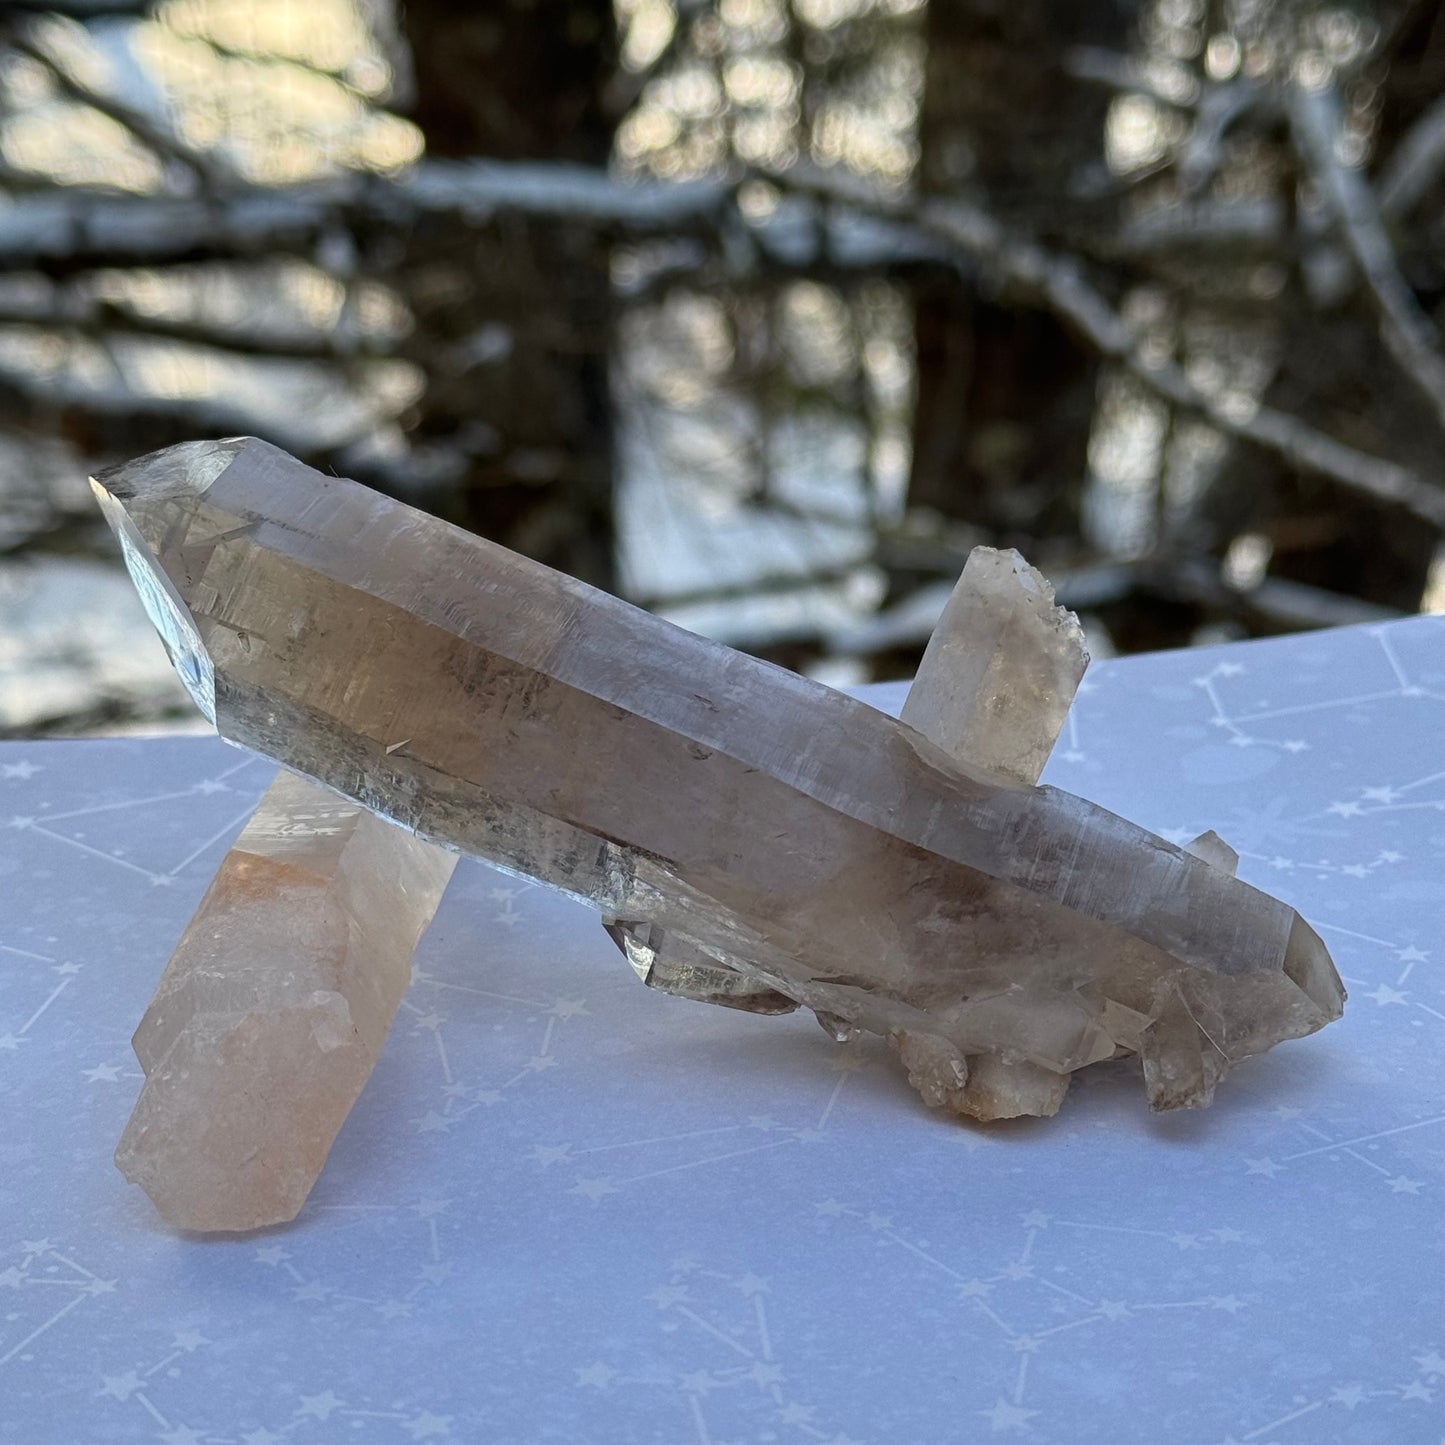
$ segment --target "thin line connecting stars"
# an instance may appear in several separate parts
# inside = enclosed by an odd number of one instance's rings
[[[716,1269],[693,1255],[673,1260],[664,1282],[644,1296],[655,1307],[658,1329],[665,1338],[659,1361],[630,1369],[602,1361],[574,1367],[576,1388],[607,1392],[628,1386],[672,1390],[680,1422],[670,1438],[682,1439],[687,1428],[700,1445],[719,1441],[719,1427],[753,1438],[772,1438],[771,1427],[785,1425],[821,1445],[863,1445],[823,1425],[821,1407],[791,1397],[787,1364],[789,1337],[780,1327],[772,1305],[772,1281],[749,1269],[740,1274]]]
[[[1275,1112],[1284,1120],[1294,1122],[1297,1128],[1310,1137],[1324,1142],[1275,1157],[1265,1156],[1243,1159],[1246,1174],[1271,1180],[1292,1164],[1322,1157],[1334,1164],[1347,1157],[1378,1175],[1389,1190],[1396,1194],[1418,1194],[1425,1186],[1423,1181],[1414,1179],[1384,1166],[1357,1147],[1363,1145],[1370,1151],[1375,1151],[1382,1140],[1419,1129],[1445,1125],[1445,1114],[1343,1139],[1333,1139],[1325,1132],[1299,1118],[1297,1110],[1285,1108]]]
[[[104,1280],[63,1252],[48,1238],[20,1241],[20,1262],[0,1271],[0,1291],[14,1290],[23,1302],[53,1300],[55,1288],[64,1292],[65,1302],[50,1312],[44,1303],[40,1312],[46,1314],[39,1324],[33,1325],[23,1309],[8,1313],[0,1330],[0,1369],[16,1361],[27,1363],[33,1359],[33,1346],[88,1300],[115,1292],[117,1280]]]
[[[1163,1300],[1096,1297],[1059,1282],[1040,1260],[1039,1241],[1052,1231],[1131,1236],[1183,1254],[1244,1242],[1245,1234],[1229,1226],[1196,1232],[1171,1231],[1062,1219],[1036,1209],[1019,1217],[1023,1238],[1018,1250],[990,1271],[972,1274],[950,1262],[936,1246],[903,1233],[889,1216],[874,1210],[860,1210],[830,1198],[816,1206],[818,1216],[870,1230],[880,1248],[897,1249],[913,1259],[921,1273],[948,1280],[964,1311],[959,1323],[971,1335],[970,1348],[992,1339],[1000,1353],[999,1393],[994,1406],[976,1411],[996,1433],[1027,1430],[1041,1411],[1025,1405],[1031,1361],[1060,1347],[1061,1338],[1078,1330],[1093,1333],[1159,1312],[1213,1311],[1235,1316],[1248,1307],[1248,1300],[1233,1294]],[[1017,1363],[1003,1364],[1011,1354]]]
[[[531,1152],[531,1161],[545,1168],[561,1163],[587,1169],[593,1156],[620,1154],[630,1161],[616,1173],[579,1173],[568,1191],[595,1203],[630,1186],[665,1175],[695,1169],[788,1146],[819,1145],[828,1139],[827,1127],[836,1110],[849,1077],[873,1061],[867,1048],[848,1045],[832,1054],[828,1066],[838,1074],[814,1120],[788,1125],[769,1115],[750,1115],[730,1123],[646,1137],[579,1147],[573,1144],[537,1144]],[[641,1169],[636,1166],[650,1157],[669,1161]],[[701,1155],[692,1153],[693,1141],[705,1141]],[[758,1134],[769,1136],[755,1143]]]

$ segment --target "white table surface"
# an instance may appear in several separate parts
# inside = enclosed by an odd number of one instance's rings
[[[1111,1064],[1081,1076],[1057,1119],[973,1128],[924,1109],[876,1039],[839,1049],[806,1017],[761,1019],[646,992],[585,909],[464,860],[418,957],[419,974],[374,1076],[299,1221],[260,1236],[205,1240],[170,1233],[109,1160],[140,1081],[127,1041],[173,943],[271,770],[211,739],[14,743],[0,747],[0,1440],[39,1445],[444,1441],[951,1445],[1003,1439],[1061,1445],[1437,1444],[1445,1431],[1445,986],[1445,620],[1427,620],[1107,663],[1092,670],[1046,777],[1181,841],[1211,826],[1242,852],[1242,876],[1290,899],[1322,930],[1352,991],[1343,1022],[1237,1069],[1207,1113],[1151,1118],[1133,1068]]]

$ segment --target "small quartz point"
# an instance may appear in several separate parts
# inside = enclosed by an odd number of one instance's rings
[[[1051,585],[1015,551],[975,547],[935,629],[900,716],[963,765],[1006,782],[1035,785],[1052,749],[1089,660],[1078,618],[1055,604]],[[984,1121],[1057,1112],[1067,1092],[1070,1074],[1037,1064],[1016,1053],[984,1052],[963,1056],[944,1037],[897,1030],[890,1037],[926,1103]]]
[[[1085,662],[1076,621],[1054,606],[1046,584],[1011,553],[982,553],[965,570],[901,721],[824,686],[686,632],[599,591],[344,479],[324,475],[254,438],[173,447],[97,476],[94,487],[149,611],[195,701],[227,739],[262,753],[428,838],[561,889],[602,912],[637,970],[676,990],[748,1007],[807,1006],[834,1035],[857,1028],[891,1037],[926,1095],[979,1117],[1051,1112],[1075,1069],[1125,1053],[1139,1053],[1154,1108],[1202,1105],[1229,1064],[1337,1019],[1345,996],[1324,944],[1290,907],[1233,878],[1225,869],[1069,793],[1035,784]]]
[[[295,774],[281,772],[269,788],[222,863],[169,962],[132,1043],[147,1078],[115,1154],[125,1177],[144,1188],[168,1224],[193,1231],[247,1230],[288,1221],[298,1214],[322,1168],[335,1136],[372,1071],[407,983],[415,945],[432,918],[457,858]]]
[[[797,1002],[786,995],[735,970],[650,923],[604,919],[605,931],[613,938],[642,983],[661,991],[697,1001],[763,1014],[789,1013],[799,1008]]]

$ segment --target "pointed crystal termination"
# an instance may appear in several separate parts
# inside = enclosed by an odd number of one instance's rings
[[[662,963],[726,969],[817,1012],[831,1030],[923,1037],[930,1059],[978,1059],[991,1110],[1012,1070],[1014,1103],[1038,1113],[1056,1105],[1057,1077],[1125,1050],[1145,1055],[1147,1088],[1156,1108],[1202,1103],[1228,1064],[1339,1017],[1344,993],[1324,945],[1291,909],[1199,858],[1075,796],[1028,782],[1063,718],[1069,650],[1035,694],[1009,680],[1008,727],[1034,718],[1035,738],[978,759],[946,698],[900,722],[830,689],[713,643],[349,481],[322,475],[254,438],[172,448],[97,477],[95,487],[174,657],[225,738],[264,753],[427,837],[563,889],[634,932],[634,945],[663,939]],[[969,1086],[950,1062],[938,1084],[955,1098]],[[1045,597],[1032,607],[1039,627],[1055,616]],[[993,665],[975,686],[1002,685]],[[1017,646],[1006,627],[994,648]]]
[[[190,1230],[247,1230],[294,1219],[321,1171],[336,1134],[371,1072],[409,979],[412,955],[454,868],[457,856],[413,836],[306,780],[283,771],[272,783],[220,867],[171,958],[132,1043],[147,1078],[116,1152],[116,1163],[129,1180],[143,1186],[168,1224]]]

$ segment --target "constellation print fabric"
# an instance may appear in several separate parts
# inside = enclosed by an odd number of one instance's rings
[[[128,1040],[177,937],[272,771],[212,739],[10,743],[0,756],[0,1440],[232,1445],[563,1440],[641,1445],[948,1445],[1017,1440],[1042,1445],[1436,1444],[1445,1430],[1445,1260],[1438,1231],[1445,1172],[1445,909],[1445,622],[1421,621],[1105,663],[1091,669],[1045,778],[1182,843],[1211,828],[1241,852],[1240,875],[1287,899],[1321,930],[1352,993],[1342,1023],[1237,1068],[1208,1112],[1150,1118],[1129,1063],[1085,1070],[1057,1119],[973,1127],[925,1110],[875,1039],[835,1046],[809,1018],[756,1018],[643,990],[587,909],[464,859],[417,957],[418,972],[380,1062],[298,1223],[260,1235],[204,1240],[172,1234],[109,1160],[141,1080]],[[864,694],[896,710],[902,687]]]

